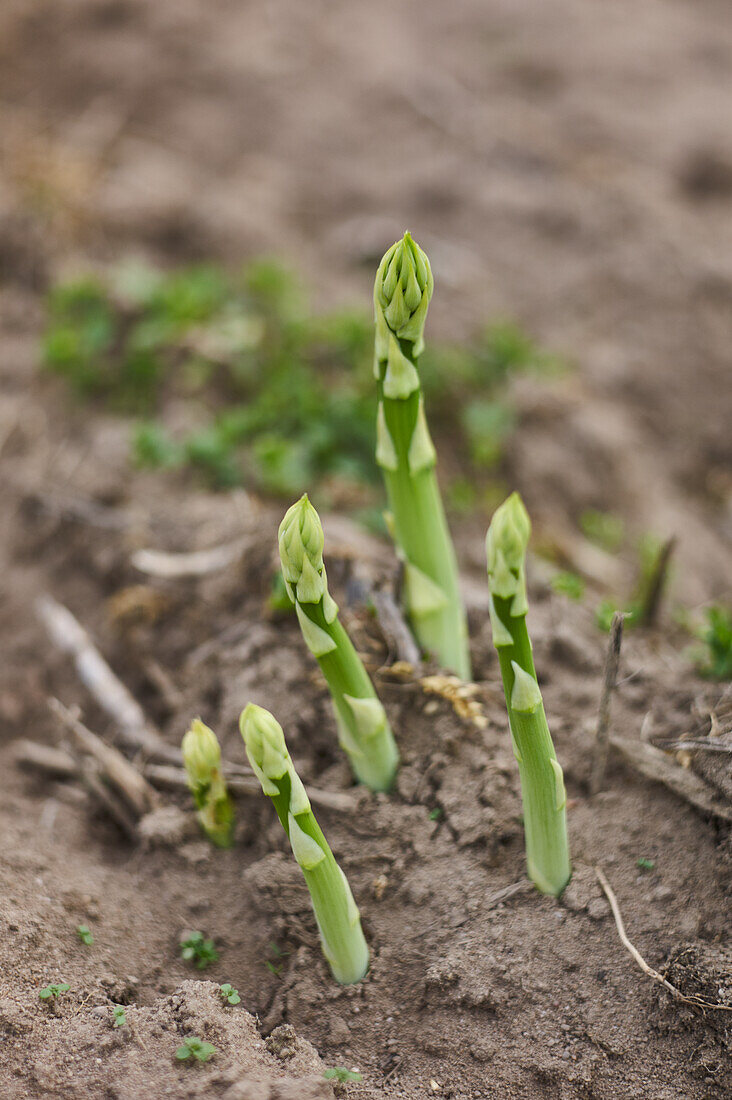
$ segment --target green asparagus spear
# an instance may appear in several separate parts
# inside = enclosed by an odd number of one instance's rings
[[[466,680],[471,677],[466,618],[460,593],[456,556],[447,525],[435,471],[436,455],[427,426],[417,360],[424,347],[423,330],[434,281],[428,259],[408,232],[385,253],[377,273],[374,292],[376,332],[374,370],[378,386],[377,436],[376,461],[382,469],[386,485],[394,540],[405,563],[405,600],[408,614],[418,642],[444,665]]]
[[[341,746],[348,756],[355,778],[376,791],[386,791],[392,786],[398,764],[398,751],[384,710],[366,670],[338,617],[338,607],[329,593],[323,560],[324,536],[319,516],[306,494],[286,512],[279,530],[279,549],[286,588],[294,603],[304,640],[318,662],[328,684],[335,712]]]
[[[228,848],[233,844],[234,810],[221,770],[221,751],[215,733],[196,717],[182,740],[182,753],[189,786],[197,808],[197,816],[202,829],[213,843],[219,847]]]
[[[519,765],[524,812],[525,840],[529,875],[541,892],[559,896],[571,876],[565,809],[566,799],[562,769],[557,759],[545,715],[541,693],[537,681],[526,620],[528,608],[525,577],[525,557],[531,529],[529,517],[519,495],[514,492],[495,512],[487,534],[486,543],[490,597],[490,614],[494,645],[497,649],[503,681],[514,753]]]
[[[302,870],[309,890],[325,956],[338,983],[348,984],[360,981],[369,969],[369,953],[360,923],[360,915],[344,873],[336,862],[312,811],[305,789],[295,770],[288,752],[281,726],[266,709],[249,703],[241,715],[240,726],[250,764],[261,783],[264,793],[271,797],[281,823],[290,841],[295,858]]]

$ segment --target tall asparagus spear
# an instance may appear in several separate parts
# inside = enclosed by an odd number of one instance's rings
[[[383,257],[377,273],[374,292],[376,332],[374,370],[378,386],[377,438],[376,459],[385,479],[394,538],[405,564],[405,595],[407,611],[419,643],[434,654],[442,664],[467,680],[471,675],[466,619],[459,588],[457,564],[435,473],[436,453],[427,427],[417,361],[424,347],[423,331],[428,307],[433,290],[433,278],[428,258],[407,232]]]
[[[305,789],[295,770],[288,752],[281,726],[267,710],[249,703],[241,715],[240,726],[250,764],[261,782],[264,793],[271,797],[281,823],[290,841],[295,858],[302,870],[309,890],[325,956],[337,981],[343,985],[358,982],[364,977],[369,965],[369,952],[362,931],[359,912],[344,873],[336,862],[312,811]]]
[[[279,528],[279,549],[285,585],[295,607],[305,643],[317,660],[329,686],[339,732],[339,742],[347,754],[356,779],[376,791],[388,790],[393,783],[399,759],[395,741],[383,707],[377,696],[372,683],[351,641],[338,618],[338,607],[328,592],[326,572],[323,561],[324,537],[318,513],[305,495],[287,511]]]
[[[542,892],[558,896],[567,884],[571,874],[565,810],[566,798],[562,769],[557,759],[545,715],[541,693],[537,681],[526,620],[528,610],[525,575],[525,558],[531,527],[528,514],[519,495],[514,492],[495,512],[487,533],[486,544],[490,600],[490,614],[494,645],[497,649],[503,681],[514,753],[518,763],[521,780],[528,874]]]
[[[221,749],[215,733],[196,717],[182,740],[182,753],[189,786],[198,811],[197,816],[202,829],[213,843],[219,847],[226,848],[233,844],[234,810],[221,770]]]

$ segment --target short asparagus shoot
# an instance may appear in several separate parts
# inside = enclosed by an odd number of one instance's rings
[[[514,753],[518,763],[521,781],[528,874],[540,891],[556,896],[561,894],[571,875],[566,819],[566,797],[562,769],[557,759],[547,722],[536,674],[526,620],[528,610],[525,573],[525,558],[531,527],[529,517],[519,495],[514,492],[495,512],[488,531],[486,541],[492,632],[500,663]]]
[[[323,558],[324,538],[321,520],[306,494],[285,513],[279,529],[279,548],[283,575],[288,594],[293,601],[305,643],[318,662],[329,688],[335,712],[341,746],[347,755],[356,779],[375,791],[388,791],[393,784],[399,760],[397,747],[385,712],[367,672],[338,616],[338,607],[329,592]]]
[[[337,863],[313,814],[306,791],[291,761],[281,726],[267,709],[249,703],[241,715],[240,726],[249,762],[260,781],[263,790],[272,800],[309,890],[324,953],[336,981],[341,984],[355,984],[365,976],[369,965],[369,952],[361,926],[360,915],[345,875]]]
[[[378,270],[374,290],[375,321],[376,325],[374,369],[378,390],[376,461],[383,471],[390,511],[389,520],[395,542],[404,561],[406,609],[419,644],[437,658],[443,666],[467,681],[471,676],[466,617],[460,593],[457,562],[446,519],[435,472],[436,454],[428,429],[417,362],[424,346],[423,330],[434,283],[429,261],[408,232],[385,253]]]
[[[182,740],[182,754],[188,782],[197,810],[197,817],[202,830],[215,846],[227,849],[233,844],[234,810],[221,769],[221,750],[216,734],[197,717]]]

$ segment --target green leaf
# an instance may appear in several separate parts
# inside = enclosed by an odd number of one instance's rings
[[[353,1071],[341,1066],[327,1068],[324,1072],[323,1077],[330,1080],[335,1080],[342,1083],[354,1081],[362,1081],[362,1074],[357,1071]]]

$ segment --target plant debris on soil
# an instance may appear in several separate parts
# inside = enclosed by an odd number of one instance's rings
[[[729,163],[710,105],[729,101],[732,28],[715,0],[645,6],[562,0],[556,5],[376,1],[364,9],[280,0],[274,5],[8,0],[0,12],[0,591],[4,630],[0,645],[0,1095],[11,1100],[214,1096],[237,1100],[549,1098],[553,1100],[716,1100],[732,1093],[731,820],[730,686],[698,674],[671,601],[696,609],[729,600],[732,481],[730,470]],[[377,257],[408,226],[426,243],[440,288],[429,324],[440,338],[462,344],[487,321],[510,316],[577,366],[565,379],[513,378],[509,397],[516,421],[496,477],[525,495],[545,557],[528,563],[536,667],[566,785],[574,876],[560,900],[540,895],[525,878],[520,794],[488,619],[483,502],[471,499],[455,529],[470,623],[475,685],[405,659],[378,593],[391,596],[397,569],[392,549],[337,510],[324,515],[332,592],[384,702],[404,763],[389,797],[354,788],[338,744],[326,688],[276,584],[276,530],[283,511],[253,492],[282,489],[244,471],[242,487],[209,494],[177,470],[135,469],[129,463],[129,421],[117,409],[76,399],[40,365],[48,287],[132,255],[163,269],[203,262],[233,268],[272,251],[308,274],[317,313],[367,298]],[[269,804],[246,769],[237,716],[250,699],[274,712],[361,911],[373,966],[358,986],[335,986],[321,953],[307,891]],[[598,601],[633,591],[638,564],[616,550],[614,516],[633,534],[677,539],[667,591],[654,625],[626,631],[612,703],[604,787],[589,795],[607,639],[596,627]],[[234,848],[215,851],[199,832],[176,750],[195,714],[218,732],[238,813]],[[37,602],[47,596],[69,611],[141,709],[148,748],[137,751],[42,625]],[[685,1000],[641,972],[621,941],[596,867],[611,886],[633,947]],[[727,620],[711,620],[702,670],[728,671]],[[180,956],[194,932],[216,946],[204,973]],[[167,424],[190,427],[173,391],[156,396]],[[447,432],[440,470],[447,482],[463,472]],[[611,517],[593,542],[577,531],[586,515]],[[340,503],[328,465],[318,470],[325,499]],[[175,1056],[193,1038],[207,1058]]]

